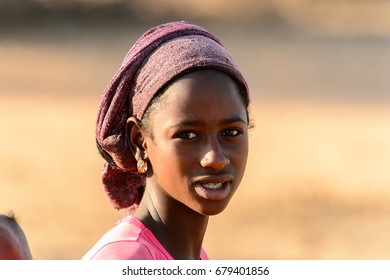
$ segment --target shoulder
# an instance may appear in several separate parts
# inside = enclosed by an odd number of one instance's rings
[[[168,259],[165,255],[155,243],[151,242],[149,230],[138,220],[134,218],[127,218],[120,223],[104,235],[95,245],[82,259],[87,260],[134,260]]]
[[[93,251],[93,254],[89,255],[88,254],[82,259],[99,260],[150,260],[154,259],[152,254],[149,249],[143,244],[138,242],[124,241],[116,241],[104,245],[101,247]]]
[[[203,247],[202,247],[200,255],[200,259],[203,260],[209,260],[208,254],[206,252]]]
[[[22,259],[32,259],[31,253],[24,233],[13,215],[9,216],[5,215],[0,215],[0,260],[4,260],[9,259],[13,260]]]

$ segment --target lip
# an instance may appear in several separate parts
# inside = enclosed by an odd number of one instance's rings
[[[195,190],[198,195],[203,198],[209,200],[222,200],[228,196],[231,191],[233,184],[233,180],[232,176],[228,175],[221,175],[217,176],[207,176],[199,177],[195,180],[193,184]]]

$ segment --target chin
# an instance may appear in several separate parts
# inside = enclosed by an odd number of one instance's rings
[[[199,208],[197,212],[203,215],[209,216],[213,216],[217,215],[221,213],[225,210],[228,205],[228,203],[224,203],[222,206],[220,203],[214,202],[210,204],[215,204],[213,205],[204,205],[200,210]]]

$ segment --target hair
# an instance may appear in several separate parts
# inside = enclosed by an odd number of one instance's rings
[[[5,220],[11,221],[15,223],[19,223],[18,222],[13,211],[8,212],[10,213],[4,214],[0,214],[0,218],[7,219]]]

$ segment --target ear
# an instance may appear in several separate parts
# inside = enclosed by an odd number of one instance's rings
[[[138,159],[141,157],[144,158],[146,157],[146,143],[144,135],[145,134],[143,130],[142,130],[138,120],[134,117],[130,117],[127,121],[126,126],[126,135],[128,139],[129,143],[130,150],[131,150],[135,158]]]

